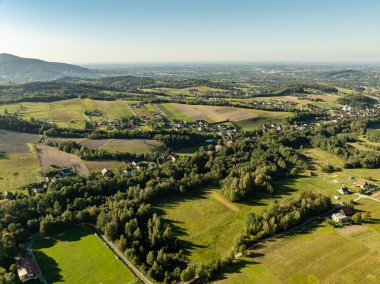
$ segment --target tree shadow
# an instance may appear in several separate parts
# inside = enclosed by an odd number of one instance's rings
[[[63,276],[61,274],[61,270],[59,267],[58,263],[51,257],[47,255],[42,251],[39,250],[34,252],[37,260],[41,270],[43,274],[49,283],[53,283],[60,282],[63,280]]]
[[[235,260],[232,264],[223,269],[223,272],[222,272],[215,276],[215,279],[216,281],[225,280],[227,279],[226,274],[230,275],[237,274],[241,273],[241,270],[246,267],[252,265],[258,264],[261,262],[258,262],[252,259],[253,258],[249,258],[245,257],[247,258]]]

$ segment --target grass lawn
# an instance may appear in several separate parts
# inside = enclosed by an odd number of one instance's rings
[[[104,245],[104,244],[94,233],[92,229],[82,226],[65,233],[64,237],[50,238],[44,238],[36,240],[33,246],[33,250],[36,256],[40,266],[45,276],[50,283],[112,283],[139,283],[131,272],[121,261],[117,259],[112,251]]]
[[[254,250],[256,257],[252,258],[245,258],[228,268],[227,273],[222,276],[220,280],[214,283],[313,283],[379,283],[380,279],[380,270],[378,269],[380,262],[380,255],[378,251],[370,248],[361,241],[356,240],[350,236],[345,236],[339,233],[334,229],[324,224],[317,224],[315,223],[292,234],[263,244]],[[375,237],[380,242],[380,236],[378,233]]]
[[[0,175],[0,190],[1,192],[17,190],[21,189],[21,187],[28,185],[28,184],[41,181],[42,179],[40,172],[40,167],[37,155],[35,151],[31,145],[30,148],[30,152],[16,153],[0,153],[0,166],[1,170]]]

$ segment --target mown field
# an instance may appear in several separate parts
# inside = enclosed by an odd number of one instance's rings
[[[86,175],[90,173],[83,161],[78,156],[58,150],[57,148],[41,144],[35,146],[40,162],[41,166],[43,172],[51,171],[52,167],[57,168],[73,168],[77,173],[81,175]]]
[[[38,135],[17,132],[4,130],[0,130],[0,192],[19,190],[23,187],[31,183],[37,182],[42,180],[40,166],[37,154],[34,149],[31,143],[36,143],[38,140]]]
[[[85,226],[81,226],[65,233],[62,237],[37,239],[33,245],[33,250],[44,275],[47,279],[49,283],[108,283],[139,283],[135,278],[131,271],[119,260],[115,256],[113,252],[95,235],[93,230]]]
[[[265,243],[253,250],[256,257],[250,258],[244,258],[229,268],[217,283],[332,283],[380,283],[380,272],[378,268],[380,263],[380,254],[379,245],[375,247],[368,245],[366,237],[359,237],[355,234],[345,234],[324,224],[314,224],[297,231],[291,234]],[[370,230],[372,237],[371,243],[380,243],[380,234]]]
[[[113,153],[118,152],[141,153],[145,153],[153,151],[165,151],[166,147],[161,143],[155,140],[147,139],[99,139],[95,140],[91,139],[85,139],[81,141],[80,140],[80,144],[94,149],[103,149]]]

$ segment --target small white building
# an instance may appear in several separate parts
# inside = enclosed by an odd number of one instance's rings
[[[341,223],[346,221],[350,218],[340,213],[336,213],[332,215],[332,219],[336,222]]]

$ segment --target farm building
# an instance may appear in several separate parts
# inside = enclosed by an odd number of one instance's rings
[[[358,180],[357,185],[359,187],[363,189],[365,189],[368,185],[368,183],[364,180]]]
[[[101,170],[102,175],[104,176],[111,177],[113,175],[112,171],[111,171],[106,168],[102,169],[104,170]]]
[[[347,187],[343,187],[339,189],[338,192],[345,195],[350,193]]]
[[[39,271],[36,264],[33,260],[32,258],[28,258],[24,257],[17,260],[16,264],[17,272],[19,278],[22,283],[23,281],[23,283],[32,279],[36,279],[39,275]]]
[[[332,219],[335,221],[339,223],[347,221],[349,218],[345,215],[340,213],[336,213],[332,215]]]
[[[348,216],[352,216],[354,213],[353,209],[349,207],[346,207],[342,208],[339,212],[343,215]]]

